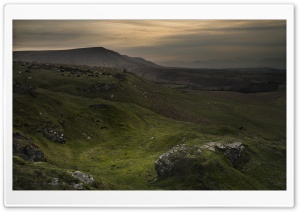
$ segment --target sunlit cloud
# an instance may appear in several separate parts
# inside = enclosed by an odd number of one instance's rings
[[[222,67],[222,63],[228,66],[244,65],[254,67],[260,65],[272,67],[285,67],[286,55],[286,22],[283,20],[105,20],[75,21],[63,20],[35,21],[30,20],[26,21],[14,21],[13,34],[14,50],[42,50],[65,49],[100,46],[131,56],[139,56],[162,65],[173,66],[181,65],[191,67]],[[196,63],[193,61],[202,61],[202,63]],[[269,57],[269,61],[264,59]]]

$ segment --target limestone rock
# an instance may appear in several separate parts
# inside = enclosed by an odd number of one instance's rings
[[[47,161],[43,153],[32,141],[32,140],[24,136],[19,133],[14,133],[13,136],[13,151],[14,155],[16,155],[20,156],[25,159],[31,161]]]
[[[83,188],[83,183],[78,183],[80,184],[76,184],[75,183],[74,188],[78,190],[82,190]]]
[[[90,183],[94,182],[94,178],[91,175],[85,174],[79,171],[75,171],[73,172],[69,172],[73,177],[79,180],[84,183]]]
[[[243,152],[245,148],[242,144],[241,142],[235,142],[233,143],[221,144],[217,143],[216,145],[216,149],[217,148],[223,152],[229,159],[232,165],[236,168],[241,159]]]
[[[161,155],[157,161],[155,163],[155,169],[157,173],[158,177],[163,177],[168,176],[174,174],[174,170],[176,170],[176,169],[180,171],[180,167],[185,165],[183,164],[187,162],[194,159],[201,154],[201,150],[200,148],[196,146],[192,146],[184,144],[182,144],[174,147],[165,153]]]
[[[59,183],[59,178],[55,178],[51,179],[51,182],[49,184],[53,186],[57,186]]]
[[[29,146],[24,147],[24,154],[27,155],[28,159],[31,161],[46,161],[44,156],[43,152],[36,147],[32,145],[27,145]]]
[[[65,139],[64,134],[61,130],[51,129],[46,128],[45,130],[44,128],[43,135],[48,139],[62,144],[66,143],[66,137]]]

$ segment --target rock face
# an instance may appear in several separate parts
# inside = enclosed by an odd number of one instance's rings
[[[195,159],[197,156],[201,155],[201,151],[199,147],[195,146],[190,146],[185,144],[181,144],[174,147],[159,157],[159,158],[155,163],[155,169],[158,176],[159,177],[166,177],[175,174],[175,172],[180,172],[182,168],[187,164],[184,163],[188,163]]]
[[[235,142],[233,143],[221,144],[217,143],[216,146],[216,148],[223,152],[229,159],[232,165],[236,168],[240,161],[242,157],[243,152],[245,148],[242,144],[241,142]]]
[[[30,139],[18,133],[14,133],[16,134],[13,134],[13,153],[16,155],[18,155],[27,160],[32,161],[47,161],[42,151],[36,146],[33,143]]]

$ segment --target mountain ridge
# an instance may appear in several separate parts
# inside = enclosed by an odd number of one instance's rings
[[[122,55],[117,52],[107,49],[103,47],[90,47],[86,48],[81,48],[62,50],[53,50],[31,51],[13,51],[13,60],[16,61],[30,62],[45,63],[51,63],[73,65],[79,65],[96,66],[109,67],[121,69],[129,69],[135,73],[139,70],[145,68],[162,68],[163,66],[158,65],[152,62],[140,57],[131,57],[126,55]]]

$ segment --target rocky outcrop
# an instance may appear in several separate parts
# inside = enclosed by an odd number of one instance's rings
[[[84,183],[92,183],[94,182],[94,178],[91,175],[85,174],[79,171],[75,171],[73,172],[69,172],[72,176],[73,177],[79,180]]]
[[[84,188],[83,183],[77,183],[79,184],[74,184],[74,188],[77,190],[82,190]]]
[[[201,155],[201,149],[197,146],[192,146],[184,144],[182,144],[174,147],[165,153],[161,155],[157,161],[155,163],[155,169],[157,174],[159,178],[165,177],[176,174],[176,172],[181,172],[184,167],[194,160],[200,155]]]
[[[224,155],[226,155],[230,161],[233,167],[236,168],[241,161],[242,157],[243,157],[243,153],[245,149],[241,142],[237,142],[227,143],[223,144],[218,142],[210,142],[206,144],[200,147],[203,148],[204,148],[214,152],[216,152],[216,150],[218,150],[224,153]]]
[[[28,160],[33,161],[46,161],[45,157],[43,153],[43,152],[33,145],[29,145],[25,147],[24,148],[23,150],[25,155],[27,156]]]
[[[18,133],[14,133],[16,134],[13,134],[13,151],[14,155],[17,155],[21,157],[26,160],[33,161],[47,161],[42,151],[34,144],[33,144],[32,140]]]
[[[50,183],[49,184],[53,186],[55,186],[59,185],[59,178],[52,178]]]
[[[233,166],[234,167],[236,168],[240,162],[245,148],[242,144],[241,142],[236,142],[232,143],[221,144],[217,143],[216,145],[216,148],[224,153],[228,158]]]
[[[46,129],[48,128],[44,129],[43,134],[47,139],[63,144],[66,143],[66,138],[64,137],[64,133],[62,131],[53,129]]]

